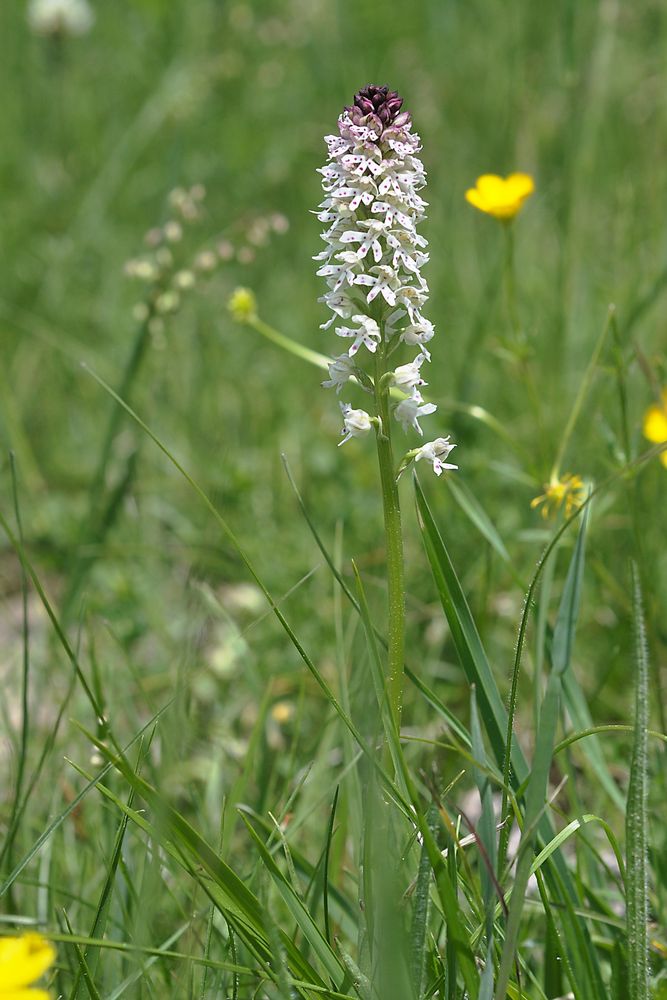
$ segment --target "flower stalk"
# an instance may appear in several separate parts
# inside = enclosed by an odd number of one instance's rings
[[[376,361],[375,400],[379,421],[376,427],[376,443],[382,494],[386,555],[388,595],[387,695],[393,724],[400,734],[403,693],[403,674],[405,639],[405,604],[404,561],[400,504],[391,433],[389,386],[384,378],[387,369],[384,338]]]
[[[508,315],[513,335],[516,343],[520,343],[521,331],[517,302],[514,242],[514,236],[513,227],[506,222],[503,226],[505,241],[505,284]]]

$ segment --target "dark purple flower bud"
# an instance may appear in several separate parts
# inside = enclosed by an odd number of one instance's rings
[[[362,125],[365,121],[367,116],[359,107],[352,105],[354,106],[347,106],[344,108],[354,125]]]
[[[408,113],[399,114],[403,100],[396,91],[390,91],[387,86],[369,85],[355,94],[353,106],[344,108],[355,125],[366,124],[381,131],[387,127],[398,124],[398,128],[411,120]],[[399,116],[401,121],[397,122]]]
[[[357,96],[355,99],[355,105],[365,114],[369,114],[374,112],[377,105],[370,99],[364,98]]]

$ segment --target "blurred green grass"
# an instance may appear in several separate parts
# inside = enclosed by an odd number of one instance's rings
[[[629,353],[635,339],[659,380],[664,377],[665,182],[658,168],[665,130],[664,12],[659,4],[563,3],[544,8],[521,2],[502,13],[489,3],[399,3],[383,13],[369,2],[197,3],[99,5],[91,34],[56,46],[30,34],[20,3],[2,8],[4,114],[0,123],[0,176],[5,190],[0,295],[3,365],[2,446],[17,449],[26,530],[58,580],[67,575],[110,403],[77,363],[83,360],[114,383],[135,334],[130,310],[139,290],[123,277],[123,263],[140,250],[143,232],[164,219],[166,194],[177,184],[205,183],[208,195],[202,238],[272,210],[285,214],[291,227],[245,267],[233,262],[187,303],[148,358],[133,404],[212,492],[273,587],[285,591],[317,561],[281,469],[279,454],[285,452],[327,537],[343,522],[346,552],[372,571],[380,559],[374,468],[363,448],[335,449],[336,406],[318,387],[318,373],[275,351],[232,322],[223,304],[237,282],[255,289],[264,318],[296,339],[325,352],[334,345],[317,327],[324,317],[310,254],[318,250],[318,224],[308,212],[320,199],[316,168],[324,159],[322,137],[361,82],[385,79],[403,93],[422,137],[429,178],[430,314],[438,330],[431,387],[434,399],[480,404],[497,417],[532,461],[523,469],[506,444],[470,420],[442,409],[440,421],[455,432],[462,477],[495,521],[522,576],[535,560],[542,522],[527,506],[548,474],[574,395],[611,303],[615,303],[629,372],[632,448],[641,450],[640,419],[652,391]],[[120,619],[127,634],[167,631],[163,609],[185,606],[189,570],[218,582],[243,576],[187,490],[144,443],[131,497],[88,586],[88,606]],[[533,172],[538,191],[516,225],[519,296],[530,363],[542,408],[543,432],[537,434],[520,367],[502,352],[508,326],[497,277],[502,259],[501,229],[463,203],[463,192],[480,172],[516,169]],[[520,596],[441,487],[431,490],[492,645],[505,648],[509,634],[494,591],[516,605]],[[628,595],[613,585],[627,558],[627,509],[618,490],[603,500],[590,609],[605,625],[592,640],[601,662],[608,662],[619,641],[611,624],[628,616]],[[619,467],[619,420],[610,349],[566,456],[565,468],[598,481]],[[657,464],[639,484],[643,541],[656,595],[664,592],[667,565],[659,543],[665,528],[664,479]],[[291,599],[301,624],[326,643],[319,614],[330,585],[316,576]],[[428,620],[422,560],[413,538],[409,561],[415,627]],[[592,682],[610,712],[624,703],[622,660]],[[142,440],[127,426],[118,450],[122,459]],[[657,294],[630,330],[626,325],[655,287]]]
[[[489,3],[399,3],[381,15],[375,3],[216,4],[199,1],[189,4],[137,3],[96,9],[96,25],[86,38],[66,40],[58,54],[28,32],[21,4],[3,6],[4,69],[1,174],[5,196],[0,293],[5,390],[3,448],[14,447],[6,416],[16,421],[34,457],[39,509],[35,514],[49,540],[62,545],[95,460],[106,401],[76,364],[83,359],[113,381],[130,346],[134,290],[122,276],[123,262],[139,250],[143,232],[164,218],[166,193],[177,184],[203,182],[208,189],[206,233],[259,213],[279,210],[288,217],[291,230],[247,267],[232,266],[170,326],[163,350],[154,352],[139,389],[136,407],[220,494],[247,544],[293,550],[301,536],[279,468],[278,451],[287,452],[326,526],[345,516],[352,553],[376,534],[376,517],[364,515],[374,475],[360,449],[344,458],[332,448],[337,419],[330,399],[318,390],[318,379],[233,325],[222,306],[229,288],[239,281],[256,290],[265,319],[320,351],[332,348],[317,326],[324,319],[310,255],[318,249],[318,226],[308,212],[320,199],[315,168],[324,160],[322,138],[361,81],[385,79],[402,91],[422,137],[428,174],[431,316],[440,332],[431,389],[436,399],[461,398],[491,410],[535,460],[533,473],[546,479],[577,385],[611,303],[616,302],[621,328],[667,266],[664,181],[657,170],[665,127],[662,6],[562,3],[543,10],[518,2],[502,15]],[[470,210],[461,195],[478,173],[519,168],[534,173],[539,191],[516,226],[520,299],[544,421],[544,436],[538,440],[517,369],[497,355],[507,325],[501,298],[488,291],[502,254],[501,228]],[[464,476],[509,539],[538,524],[525,503],[539,489],[521,488],[489,468],[491,461],[512,467],[514,458],[484,431],[443,413],[455,430]],[[597,479],[615,467],[614,383],[602,377],[567,458],[568,468]],[[656,367],[664,341],[660,298],[631,332]],[[177,497],[159,482],[168,472],[148,454],[136,489],[178,507]],[[631,409],[636,448],[640,414],[650,399],[649,386],[633,371]],[[662,486],[657,469],[647,484],[649,506],[658,501]],[[179,512],[192,517],[187,496]]]
[[[3,507],[12,510],[7,451],[16,451],[23,526],[31,557],[57,599],[79,549],[87,496],[112,403],[79,364],[82,360],[115,385],[136,332],[131,310],[141,291],[123,276],[123,263],[140,252],[144,232],[167,219],[166,197],[175,185],[205,184],[207,209],[194,243],[242,231],[257,214],[284,213],[290,227],[245,265],[232,260],[192,294],[150,351],[131,403],[211,494],[276,595],[286,593],[322,561],[301,519],[279,457],[284,451],[313,515],[328,541],[338,536],[344,568],[353,556],[378,607],[383,583],[375,464],[368,449],[354,443],[339,453],[337,401],[319,388],[320,375],[232,322],[224,303],[237,283],[254,289],[265,321],[318,351],[333,351],[333,337],[317,329],[325,317],[312,256],[319,248],[318,223],[310,213],[321,198],[317,168],[341,107],[367,82],[386,82],[402,93],[422,139],[428,176],[430,317],[436,325],[430,392],[441,405],[439,427],[455,434],[460,476],[490,515],[511,554],[514,576],[492,553],[440,483],[428,483],[428,493],[480,624],[503,695],[508,687],[516,621],[523,595],[514,580],[529,576],[549,531],[528,503],[546,480],[582,375],[614,302],[628,389],[632,456],[644,450],[640,422],[653,390],[633,351],[638,348],[657,385],[666,382],[667,177],[661,168],[667,131],[667,11],[659,2],[492,3],[488,0],[405,0],[382,6],[374,0],[288,0],[247,3],[151,0],[96,5],[93,31],[58,47],[29,33],[23,4],[11,0],[0,7],[0,184],[4,196],[0,241],[0,432]],[[134,449],[141,449],[131,490],[86,582],[81,621],[107,680],[120,671],[127,683],[108,688],[112,718],[155,712],[167,691],[194,683],[196,707],[165,752],[183,795],[191,775],[209,774],[205,747],[238,744],[241,758],[266,688],[293,703],[307,691],[297,755],[302,764],[320,740],[323,708],[272,621],[235,603],[246,573],[190,490],[127,420],[110,471],[117,477]],[[665,673],[666,472],[656,461],[634,482],[619,481],[596,505],[575,667],[598,721],[627,721],[631,606],[627,564],[635,535],[640,546],[654,664]],[[532,172],[538,190],[516,222],[518,289],[530,371],[540,400],[542,428],[536,423],[522,367],[504,351],[508,328],[500,281],[503,251],[501,228],[466,205],[462,194],[479,173]],[[562,468],[599,482],[623,467],[621,423],[611,339]],[[467,706],[468,696],[435,602],[405,483],[410,631],[427,639],[422,674],[448,691],[448,705]],[[336,654],[331,578],[319,568],[286,601],[297,632],[333,672]],[[529,460],[524,461],[482,425],[447,408],[450,400],[483,406],[501,422]],[[7,621],[11,623],[21,579],[10,547],[3,543],[1,578]],[[264,748],[260,771],[289,773],[292,759]],[[530,682],[524,680],[520,713],[530,710]],[[275,725],[270,736],[281,749],[290,742]],[[44,654],[34,669],[59,673]]]

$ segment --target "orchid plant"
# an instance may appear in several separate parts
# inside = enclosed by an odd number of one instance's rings
[[[343,421],[342,443],[375,430],[382,488],[386,541],[389,610],[388,688],[395,726],[400,726],[404,653],[404,616],[403,549],[397,476],[413,461],[428,460],[437,475],[458,467],[447,460],[454,446],[449,437],[440,437],[407,451],[399,463],[395,462],[391,417],[406,430],[424,435],[419,420],[435,412],[436,405],[424,399],[422,366],[432,359],[428,347],[434,336],[434,325],[422,314],[430,291],[421,270],[428,262],[427,241],[416,229],[424,219],[427,205],[420,193],[426,183],[419,135],[413,131],[410,112],[403,110],[403,99],[388,87],[371,85],[360,90],[339,117],[337,133],[326,137],[328,161],[320,170],[324,196],[316,216],[326,227],[321,235],[326,247],[314,257],[320,265],[317,274],[325,279],[328,287],[321,300],[332,313],[322,329],[333,327],[337,335],[352,344],[329,364],[329,378],[321,384],[338,392],[354,380],[372,399],[369,412],[341,401]],[[397,353],[403,344],[419,350],[413,361],[396,365]]]

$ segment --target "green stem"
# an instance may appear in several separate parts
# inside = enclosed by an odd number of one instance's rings
[[[506,250],[505,255],[505,283],[507,308],[519,369],[525,382],[529,397],[534,413],[538,431],[538,439],[541,449],[545,438],[545,433],[542,409],[542,400],[536,384],[530,361],[530,356],[526,354],[525,336],[522,330],[518,306],[518,299],[516,287],[516,275],[513,222],[511,220],[503,223]]]
[[[551,480],[555,481],[559,478],[562,465],[568,444],[578,419],[584,402],[596,372],[601,352],[611,326],[615,323],[615,308],[612,304],[608,310],[606,321],[599,337],[579,388],[564,432],[561,439],[557,455],[551,471]],[[626,455],[626,460],[630,457]]]
[[[391,437],[389,389],[380,385],[386,370],[386,356],[384,338],[376,356],[375,396],[377,413],[381,422],[376,431],[376,440],[382,492],[385,535],[388,600],[387,690],[390,709],[396,729],[400,733],[403,687],[405,612],[404,563],[400,505]]]
[[[257,316],[253,316],[247,320],[248,324],[264,337],[286,351],[326,371],[332,359],[323,354],[310,349],[289,337],[284,335]]]
[[[119,406],[114,406],[111,412],[98,464],[90,493],[90,516],[94,520],[101,495],[104,491],[107,471],[114,443],[121,425],[125,416],[124,412]],[[150,312],[139,328],[119,384],[117,392],[122,399],[127,400],[142,364],[150,338],[150,323],[153,313],[152,307]]]
[[[107,472],[116,439],[125,415],[124,409],[115,404],[110,414],[97,466],[89,492],[88,512],[82,537],[83,544],[88,546],[101,544],[111,526],[112,519],[105,501]],[[148,315],[139,327],[116,392],[121,399],[128,401],[134,383],[141,368],[150,340],[150,321],[154,314],[151,300]],[[61,614],[64,621],[68,619],[80,590],[94,560],[94,556],[86,554],[79,556],[70,575],[69,585],[63,599]]]
[[[505,281],[507,306],[510,322],[514,336],[518,341],[520,334],[520,325],[517,302],[514,255],[514,238],[512,221],[503,223],[506,244],[505,265]]]

